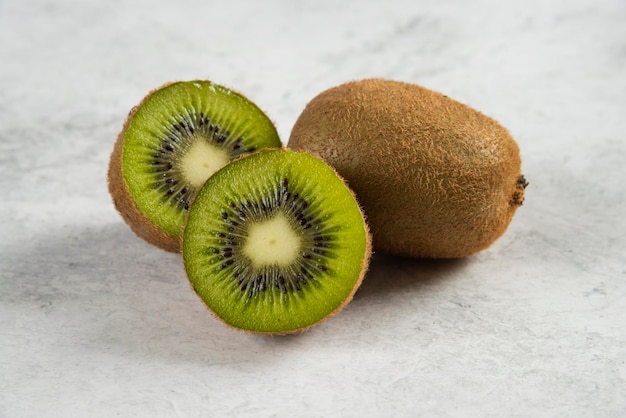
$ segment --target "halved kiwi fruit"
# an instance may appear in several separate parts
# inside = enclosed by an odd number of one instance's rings
[[[354,195],[333,169],[316,157],[285,149],[260,151],[230,163],[208,179],[197,195],[189,212],[184,232],[183,256],[186,272],[194,290],[216,316],[232,327],[257,333],[286,334],[304,330],[341,310],[352,298],[364,276],[371,252],[369,232],[362,213]]]
[[[272,121],[253,103],[241,94],[209,81],[197,80],[169,83],[149,93],[140,104],[132,109],[116,142],[110,159],[108,176],[109,188],[114,204],[124,219],[138,236],[163,249],[175,252],[180,251],[180,237],[186,212],[197,191],[214,172],[240,156],[267,147],[277,148],[282,145]]]

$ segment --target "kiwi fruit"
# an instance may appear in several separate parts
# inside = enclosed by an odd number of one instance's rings
[[[193,289],[210,310],[225,323],[237,329],[262,334],[287,334],[302,331],[336,314],[352,299],[366,272],[371,251],[369,230],[355,196],[333,169],[316,157],[283,148],[275,150],[262,150],[234,161],[211,176],[198,193],[189,211],[184,231],[182,253],[186,273]]]
[[[520,152],[517,144],[506,129],[493,119],[468,106],[439,93],[414,84],[384,79],[364,79],[345,83],[322,92],[308,103],[293,127],[287,146],[292,149],[313,153],[334,167],[357,195],[367,217],[372,234],[374,250],[381,253],[422,258],[456,258],[468,256],[487,248],[504,233],[517,209],[523,202],[527,182],[521,172]]]
[[[268,147],[276,148],[283,146],[274,125],[264,112],[243,95],[225,87],[206,80],[195,80],[169,83],[151,92],[130,112],[118,137],[110,158],[108,174],[108,186],[115,206],[125,221],[137,235],[148,242],[168,251],[177,252],[181,250],[180,240],[185,216],[194,197],[206,179],[219,169],[240,156]]]

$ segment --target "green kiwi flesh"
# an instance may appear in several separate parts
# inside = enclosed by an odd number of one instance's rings
[[[269,334],[287,334],[304,330],[340,311],[352,298],[364,276],[371,253],[369,231],[355,196],[333,169],[317,158],[307,154],[284,149],[260,151],[232,162],[208,179],[197,195],[189,211],[183,238],[183,257],[187,276],[195,291],[213,313],[227,324],[241,330]]]
[[[272,121],[253,103],[242,95],[227,88],[206,80],[196,80],[170,83],[150,93],[129,115],[112,154],[109,171],[109,187],[114,203],[124,219],[139,236],[164,249],[172,251],[180,251],[180,236],[186,212],[193,198],[206,179],[229,162],[245,154],[267,147],[277,148],[282,145]]]
[[[518,207],[522,204],[527,183],[521,172],[521,161],[518,145],[505,128],[491,118],[468,106],[441,94],[414,84],[382,79],[365,79],[346,83],[324,91],[310,101],[297,120],[289,138],[288,147],[317,155],[335,168],[357,195],[368,219],[375,251],[395,255],[430,258],[455,258],[468,256],[487,248],[504,233]]]

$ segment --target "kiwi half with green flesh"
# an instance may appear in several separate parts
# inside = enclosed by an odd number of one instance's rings
[[[168,251],[179,252],[181,248],[180,237],[186,212],[193,198],[206,179],[219,169],[240,156],[267,147],[277,148],[282,145],[272,121],[253,103],[241,94],[209,81],[196,80],[170,83],[149,93],[138,106],[132,109],[116,142],[110,159],[108,177],[109,190],[118,211],[136,234],[150,243]]]
[[[364,277],[371,253],[369,232],[361,210],[354,195],[332,168],[318,158],[286,149],[261,151],[232,162],[209,178],[197,195],[189,212],[183,239],[183,258],[187,276],[195,291],[213,313],[224,322],[237,329],[266,334],[288,334],[304,330],[340,311],[352,298]]]
[[[357,195],[367,217],[372,232],[374,251],[405,256],[435,258],[452,258],[468,256],[488,247],[504,233],[518,207],[522,204],[527,183],[521,173],[521,160],[518,146],[507,130],[491,118],[451,98],[414,84],[378,79],[367,79],[348,83],[326,90],[310,101],[295,123],[287,147],[318,155],[335,168]]]

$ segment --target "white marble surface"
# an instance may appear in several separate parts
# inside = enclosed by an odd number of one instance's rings
[[[138,416],[363,417],[435,416],[440,417],[622,417],[626,415],[626,223],[625,218],[626,136],[626,3],[622,0],[418,1],[156,1],[0,0],[0,263],[0,417]],[[105,185],[106,162],[127,111],[149,90],[171,79],[208,78],[246,93],[272,116],[284,141],[304,104],[321,90],[347,80],[372,76],[415,82],[440,91],[490,114],[511,130],[522,148],[524,172],[530,181],[527,199],[506,234],[489,250],[463,261],[436,262],[376,257],[357,297],[340,315],[302,335],[281,338],[257,337],[228,329],[208,314],[187,283],[179,257],[149,246],[131,233],[112,207]]]

